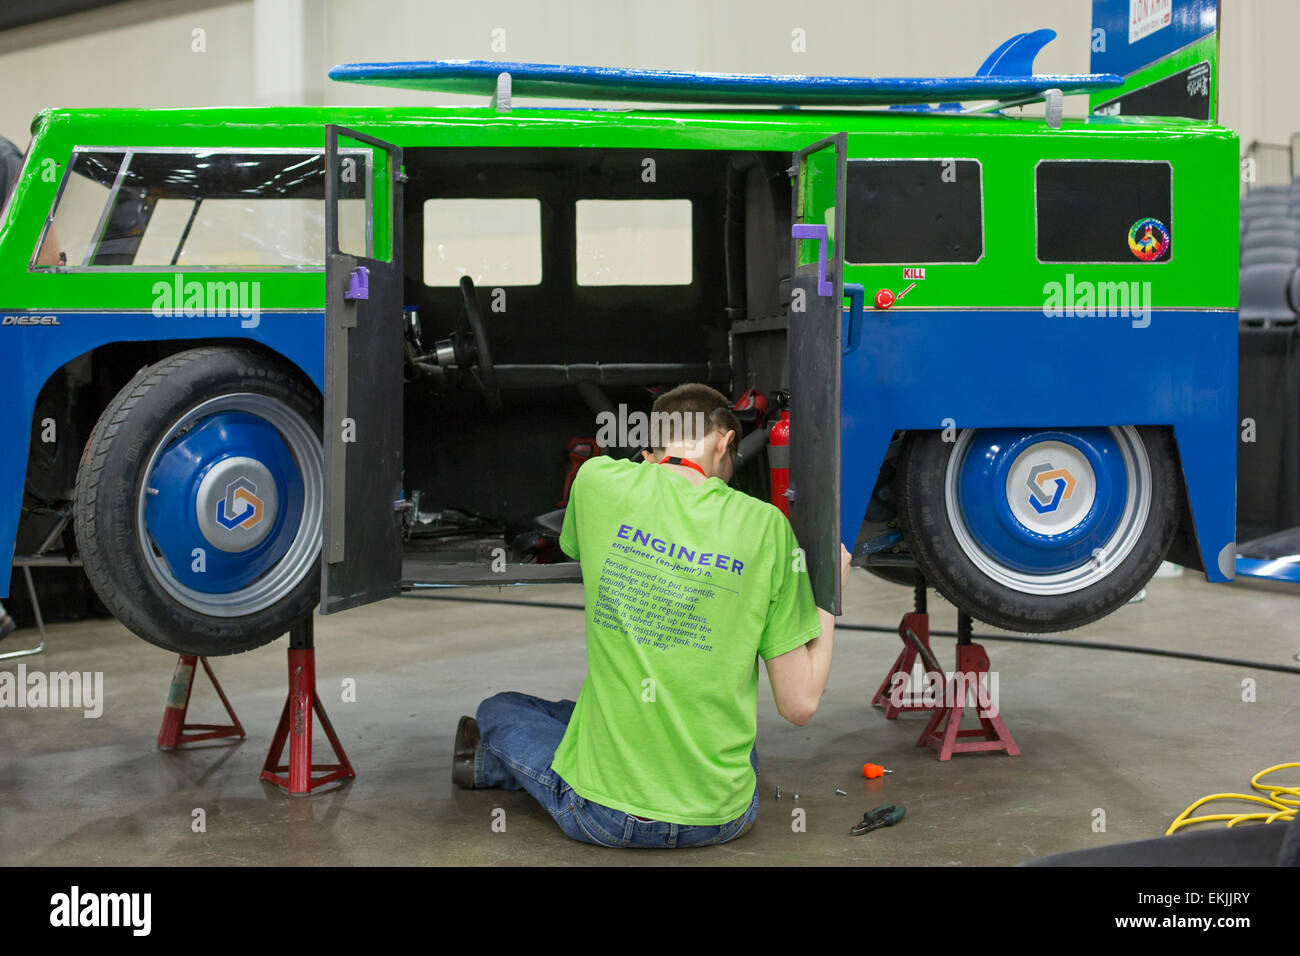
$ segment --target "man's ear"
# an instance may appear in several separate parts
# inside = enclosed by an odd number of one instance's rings
[[[727,451],[736,434],[735,430],[727,430],[724,432],[719,432],[720,437],[715,446],[715,454],[721,457],[719,459],[727,457]]]

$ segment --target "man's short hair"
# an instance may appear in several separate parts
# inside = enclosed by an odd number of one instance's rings
[[[734,436],[727,449],[728,456],[734,467],[737,445],[743,429],[726,397],[715,389],[702,383],[688,383],[676,387],[658,396],[652,406],[651,425],[651,440],[656,453],[662,453],[668,444],[685,441],[698,441],[715,431],[734,431]],[[695,422],[703,422],[703,429],[696,428]]]

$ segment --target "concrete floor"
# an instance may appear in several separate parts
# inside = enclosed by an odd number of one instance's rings
[[[1296,757],[1300,676],[1122,653],[986,641],[999,681],[1002,711],[1023,755],[963,754],[944,764],[914,745],[922,717],[887,722],[867,701],[899,650],[896,636],[841,630],[829,687],[813,723],[797,728],[778,717],[764,673],[759,691],[760,817],[751,834],[729,845],[681,851],[614,851],[575,843],[523,792],[455,790],[450,781],[450,752],[456,719],[492,692],[518,690],[554,698],[576,696],[585,672],[582,618],[574,611],[397,598],[383,604],[317,619],[318,671],[324,700],[359,776],[335,792],[291,799],[257,779],[285,696],[285,642],[213,663],[250,736],[242,742],[161,754],[154,746],[175,657],[137,639],[112,620],[53,626],[48,653],[25,661],[29,671],[104,671],[105,707],[100,719],[85,719],[78,709],[0,710],[0,863],[5,864],[767,864],[1011,864],[1030,857],[1160,834],[1185,805],[1209,792],[1246,789],[1252,772]],[[1190,573],[1150,583],[1147,599],[1067,637],[1201,652],[1295,666],[1300,646],[1300,604],[1294,594],[1209,584]],[[846,622],[895,625],[911,593],[855,571],[846,595]],[[870,806],[905,803],[907,819],[895,828],[853,838],[847,831]],[[465,593],[535,601],[581,601],[576,585]],[[189,719],[201,722],[221,717],[215,694],[200,680]],[[952,630],[953,609],[932,598],[933,627]],[[896,770],[882,782],[860,777],[864,760]],[[792,832],[790,792],[806,811],[807,832]],[[341,702],[340,681],[355,678],[357,702]],[[935,638],[941,661],[951,664],[952,640]],[[1244,678],[1256,680],[1256,702],[1241,701]],[[492,832],[493,810],[505,809],[506,832]],[[196,808],[206,811],[206,833],[190,829]],[[1096,808],[1106,811],[1106,832],[1092,830]],[[4,643],[9,650],[32,636],[21,632]]]

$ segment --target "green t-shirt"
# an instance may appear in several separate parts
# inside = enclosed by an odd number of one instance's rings
[[[595,802],[642,817],[688,825],[720,825],[741,816],[751,802],[757,781],[749,757],[756,738],[758,663],[797,648],[820,635],[820,621],[790,523],[775,506],[730,488],[716,476],[698,485],[667,467],[597,456],[583,465],[574,480],[560,540],[561,549],[582,564],[585,594],[588,673],[552,767],[578,794]]]

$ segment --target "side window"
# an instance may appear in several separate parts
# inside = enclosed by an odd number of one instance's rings
[[[324,264],[324,160],[321,151],[184,151],[80,150],[75,153],[33,263],[33,268],[83,269],[88,268],[296,267],[319,268]],[[345,251],[366,254],[371,171],[342,187],[341,244]],[[357,151],[363,165],[368,166],[366,151]]]
[[[36,260],[40,266],[79,266],[88,264],[87,256],[100,229],[107,202],[126,154],[117,152],[74,153],[74,155],[57,200],[57,206],[46,228]]]
[[[524,286],[538,285],[542,278],[542,244],[541,205],[537,199],[428,199],[423,205],[423,281],[426,286],[456,286],[464,275],[470,276],[477,285]]]
[[[848,161],[845,256],[849,264],[894,264],[909,265],[977,262],[983,255],[982,169],[978,161],[966,159],[893,159],[889,160],[852,160]]]
[[[1171,166],[1165,161],[1041,161],[1035,171],[1037,259],[1046,263],[1107,263],[1169,260],[1171,256]]]
[[[576,238],[576,281],[579,286],[628,286],[691,285],[693,278],[692,227],[692,202],[686,199],[665,200],[577,200],[575,212]]]

